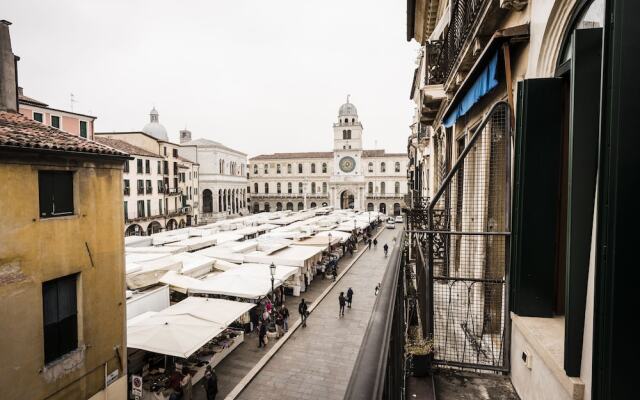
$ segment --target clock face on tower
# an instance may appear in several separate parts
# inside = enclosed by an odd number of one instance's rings
[[[349,173],[353,171],[354,170],[356,165],[355,160],[351,157],[349,156],[345,156],[340,160],[339,165],[340,169],[345,173]]]

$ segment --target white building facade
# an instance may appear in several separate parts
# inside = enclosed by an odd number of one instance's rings
[[[96,140],[102,143],[129,153],[133,158],[125,167],[123,176],[124,182],[123,204],[125,215],[125,235],[147,235],[161,231],[198,224],[199,214],[199,164],[186,156],[195,150],[195,146],[184,146],[170,142],[165,128],[159,122],[158,112],[154,108],[150,114],[150,122],[140,131],[95,133]]]
[[[243,215],[249,212],[247,197],[247,155],[242,152],[232,149],[218,142],[206,139],[199,139],[191,140],[191,132],[183,129],[180,133],[181,144],[184,148],[184,154],[186,158],[196,161],[199,165],[199,179],[200,201],[198,205],[201,221],[207,223],[233,216]]]
[[[250,207],[252,212],[284,210],[297,210],[325,206],[331,206],[338,209],[345,208],[380,211],[392,215],[399,215],[404,204],[404,197],[407,192],[406,172],[408,159],[406,153],[387,153],[383,150],[364,150],[362,144],[363,127],[358,118],[356,107],[348,101],[340,107],[337,120],[333,125],[333,151],[323,152],[279,153],[257,156],[250,159],[249,178]]]

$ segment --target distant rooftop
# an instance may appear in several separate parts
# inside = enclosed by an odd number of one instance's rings
[[[43,151],[65,153],[85,153],[89,155],[120,157],[128,157],[127,153],[94,141],[70,134],[30,119],[18,113],[6,112],[0,112],[0,149],[13,150],[20,150]]]
[[[95,140],[97,142],[105,145],[132,155],[136,155],[149,157],[162,158],[161,156],[152,152],[146,150],[139,147],[118,139],[114,139],[103,137],[96,137]]]

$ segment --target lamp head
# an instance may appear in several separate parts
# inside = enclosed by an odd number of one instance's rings
[[[275,276],[276,268],[275,264],[272,262],[269,268],[270,268],[270,273],[273,278]]]

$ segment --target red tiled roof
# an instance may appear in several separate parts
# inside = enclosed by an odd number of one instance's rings
[[[160,158],[164,158],[159,155],[141,148],[137,146],[133,145],[122,140],[103,137],[96,137],[95,140],[97,142],[132,155],[138,155],[142,156]]]
[[[18,98],[19,102],[23,102],[29,104],[42,107],[48,107],[48,104],[42,102],[33,98],[23,95],[19,95]]]
[[[58,152],[62,153],[69,152],[76,152],[104,156],[127,157],[128,154],[102,144],[77,136],[72,135],[30,119],[18,113],[6,112],[0,112],[0,149],[11,149]]]

